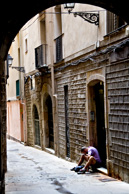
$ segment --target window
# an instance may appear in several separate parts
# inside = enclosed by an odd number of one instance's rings
[[[62,49],[63,51],[62,47],[63,49],[62,44],[62,36],[63,38],[62,33],[62,19],[61,10],[61,6],[59,5],[55,7],[55,13],[59,13],[54,15],[55,19],[54,17],[55,21],[54,35],[55,43],[55,57],[54,59],[56,63],[60,62],[63,58],[63,54]]]
[[[124,20],[123,20],[118,16],[111,12],[107,11],[107,34],[112,32],[116,30],[118,28],[124,25],[125,24]]]
[[[47,45],[45,44],[44,44],[36,48],[35,49],[35,65],[38,70],[40,68],[47,64],[47,51],[46,53],[47,49]]]
[[[31,81],[31,90],[35,90],[35,76],[33,74]]]
[[[16,97],[19,97],[20,95],[20,83],[18,79],[16,82]]]
[[[25,53],[29,52],[28,51],[28,41],[26,37],[25,42]]]
[[[20,48],[18,48],[18,65],[20,68]]]
[[[56,42],[56,63],[60,62],[63,58],[62,49],[62,35],[60,36],[55,40]]]
[[[66,139],[66,154],[69,159],[70,157],[70,136],[69,121],[69,111],[68,96],[68,85],[64,86],[64,97],[65,111],[65,125]]]

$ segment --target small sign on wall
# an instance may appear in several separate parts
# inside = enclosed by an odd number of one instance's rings
[[[92,111],[90,113],[90,121],[95,121],[95,113],[96,112]]]

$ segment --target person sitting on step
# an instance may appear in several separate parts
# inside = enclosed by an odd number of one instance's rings
[[[85,166],[81,169],[79,170],[78,174],[82,174],[86,172],[87,170],[88,172],[89,166],[92,166],[93,171],[97,170],[95,169],[99,167],[100,167],[101,163],[101,161],[98,150],[94,147],[90,146],[88,147],[82,147],[81,149],[81,153],[83,154],[80,159],[78,165],[79,167],[84,161],[85,159],[86,163]]]

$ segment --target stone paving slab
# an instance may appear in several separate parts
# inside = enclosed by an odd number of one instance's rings
[[[82,175],[78,175],[78,174],[69,170],[77,164],[69,162],[53,155],[37,149],[31,147],[25,146],[19,143],[9,140],[8,141],[7,147],[8,153],[8,171],[6,174],[6,194],[57,194],[61,193],[66,194],[85,194],[83,193],[92,194],[129,194],[129,184],[117,180],[107,176],[100,173],[87,173]]]

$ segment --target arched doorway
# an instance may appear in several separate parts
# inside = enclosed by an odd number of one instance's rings
[[[88,100],[89,118],[89,143],[90,145],[95,147],[98,149],[102,162],[102,166],[105,167],[106,167],[106,161],[107,157],[106,150],[106,139],[105,120],[105,111],[104,92],[104,82],[99,80],[95,80],[91,82],[90,82],[88,86]]]
[[[40,131],[39,120],[39,116],[38,111],[36,106],[35,104],[33,109],[34,111],[34,141],[35,145],[41,146],[40,145]]]
[[[52,102],[51,98],[49,94],[47,94],[45,95],[44,104],[44,112],[45,128],[45,147],[48,148],[54,149],[54,138],[53,125],[53,121],[52,106]]]

